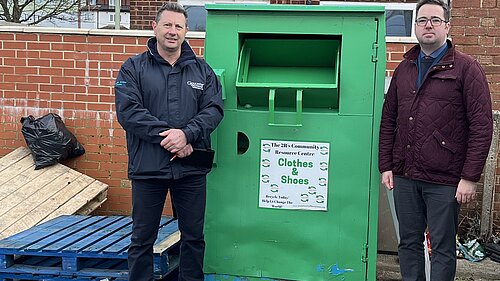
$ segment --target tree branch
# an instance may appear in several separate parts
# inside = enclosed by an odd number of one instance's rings
[[[66,17],[61,15],[71,10],[77,6],[79,0],[75,0],[69,1],[59,0],[57,4],[58,5],[53,6],[51,11],[41,16],[36,20],[29,24],[32,25],[39,23],[43,21],[51,18],[55,18],[65,20],[68,18]]]
[[[2,13],[0,15],[0,19],[2,19],[9,22],[12,21],[11,14],[10,16],[7,0],[0,0],[0,6],[2,9]]]
[[[68,12],[70,17],[75,16],[71,13],[81,0],[47,0],[37,5],[35,0],[0,0],[0,19],[11,22],[18,22],[16,23],[26,22],[30,25],[34,25],[51,18],[64,19],[68,18],[68,15],[64,15]]]

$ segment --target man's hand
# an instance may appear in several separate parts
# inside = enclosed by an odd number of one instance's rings
[[[191,144],[187,144],[187,145],[176,153],[176,156],[180,158],[183,158],[189,156],[193,151],[192,145]]]
[[[172,153],[176,153],[185,147],[187,143],[187,140],[185,135],[182,130],[178,129],[169,129],[169,130],[161,132],[159,135],[166,138],[161,141],[160,145],[170,152]]]
[[[391,190],[394,188],[393,181],[393,175],[392,171],[386,171],[382,173],[381,177],[381,181],[384,186],[389,190]]]
[[[461,204],[468,203],[474,200],[475,196],[476,187],[476,183],[474,182],[463,179],[461,179],[458,185],[457,191],[455,196],[458,203]]]

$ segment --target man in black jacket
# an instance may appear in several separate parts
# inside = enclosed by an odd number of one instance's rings
[[[116,107],[118,120],[126,132],[129,158],[128,174],[132,182],[132,204],[133,232],[128,253],[129,271],[129,281],[153,280],[153,245],[158,233],[158,228],[167,192],[170,190],[174,207],[177,213],[181,235],[179,281],[199,281],[204,280],[202,269],[205,245],[203,233],[206,191],[206,174],[210,171],[210,167],[197,165],[195,161],[189,161],[192,151],[210,149],[210,134],[223,118],[223,105],[221,97],[221,87],[213,71],[207,63],[197,57],[184,39],[187,32],[187,15],[183,7],[175,3],[166,3],[158,10],[156,18],[152,24],[155,36],[148,41],[148,51],[128,59],[121,68],[115,83]]]

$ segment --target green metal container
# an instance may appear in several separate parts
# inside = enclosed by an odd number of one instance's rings
[[[214,168],[208,177],[206,223],[205,230],[207,242],[205,264],[206,280],[271,280],[276,279],[310,281],[333,280],[375,280],[377,219],[379,176],[377,169],[377,139],[385,76],[385,29],[384,8],[371,6],[348,6],[226,5],[208,5],[205,57],[222,81],[225,104],[225,117],[212,140],[217,152]]]

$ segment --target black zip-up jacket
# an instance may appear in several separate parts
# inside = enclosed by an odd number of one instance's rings
[[[188,165],[177,159],[169,161],[173,155],[159,145],[163,138],[159,133],[172,128],[181,129],[185,134],[188,142],[195,148],[210,149],[210,135],[223,118],[223,104],[221,94],[221,86],[210,66],[203,60],[197,57],[187,43],[183,42],[181,48],[181,55],[177,62],[172,66],[160,56],[157,50],[157,38],[151,38],[148,42],[148,51],[130,58],[122,65],[115,84],[115,96],[117,116],[119,122],[126,131],[129,161],[128,174],[130,179],[176,179],[191,175],[205,174],[210,170]]]

